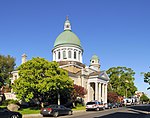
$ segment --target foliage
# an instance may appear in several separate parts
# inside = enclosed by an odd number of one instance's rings
[[[9,55],[6,56],[0,55],[0,89],[3,85],[8,84],[10,84],[10,80],[9,79],[11,75],[11,73],[14,69],[15,63],[15,59]]]
[[[18,104],[20,103],[16,100],[10,99],[6,100],[5,99],[2,103],[2,105],[6,106],[10,104]]]
[[[117,93],[118,95],[123,96],[127,96],[125,97],[132,96],[134,94],[137,89],[134,84],[134,80],[135,80],[134,76],[135,72],[130,68],[122,67],[114,67],[110,68],[108,71],[107,69],[107,73],[110,79],[108,86],[108,91],[113,91]]]
[[[85,98],[84,97],[87,93],[87,91],[84,87],[74,84],[74,88],[71,95],[73,101],[74,101],[78,98],[77,97]]]
[[[32,58],[34,59],[30,60],[18,67],[19,74],[19,78],[18,79],[14,81],[13,89],[16,94],[18,99],[28,102],[32,99],[37,100],[41,103],[43,103],[49,101],[57,100],[57,94],[60,93],[60,95],[65,95],[66,97],[71,90],[72,92],[73,86],[73,81],[70,77],[69,79],[67,72],[59,67],[58,63],[54,62],[50,62],[42,58],[38,57],[36,58]]]
[[[149,101],[149,98],[144,94],[140,97],[140,101],[147,102]]]
[[[108,99],[107,97],[108,102],[112,103],[117,102],[118,102],[118,97],[117,93],[113,92],[109,92],[107,93]]]
[[[144,82],[149,84],[150,86],[150,72],[146,72],[148,73],[144,73]],[[150,87],[146,88],[149,89],[150,89]]]

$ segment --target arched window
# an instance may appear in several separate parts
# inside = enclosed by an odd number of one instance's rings
[[[68,51],[68,58],[71,58],[71,51]]]
[[[66,51],[63,51],[63,59],[66,59]]]
[[[74,51],[74,59],[76,59],[76,51]]]
[[[60,52],[58,52],[58,59],[60,59]]]

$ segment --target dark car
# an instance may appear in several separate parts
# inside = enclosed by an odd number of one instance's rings
[[[69,108],[64,107],[66,106],[60,105],[50,105],[46,107],[41,109],[40,113],[44,116],[42,117],[47,116],[52,116],[56,117],[60,115],[68,115],[66,114],[71,115],[72,115],[72,110]]]
[[[0,108],[0,118],[22,118],[22,114],[21,114],[18,112],[7,110],[9,109]]]
[[[119,103],[111,103],[113,104],[113,108],[118,108],[119,107]]]

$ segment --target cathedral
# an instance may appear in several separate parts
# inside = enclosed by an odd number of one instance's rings
[[[89,60],[90,64],[91,65],[87,66],[84,64],[83,63],[82,54],[83,56],[83,49],[81,45],[80,40],[76,34],[72,32],[71,25],[70,21],[69,20],[67,16],[65,23],[64,24],[64,30],[63,32],[59,34],[54,43],[54,46],[52,50],[53,61],[55,61],[59,63],[60,68],[62,68],[68,72],[69,77],[73,79],[74,83],[75,84],[83,87],[87,90],[87,94],[85,96],[84,101],[85,103],[92,100],[98,100],[104,103],[107,103],[107,86],[109,79],[109,78],[105,71],[101,71],[100,68],[100,61],[97,55],[93,55],[91,58],[91,60]],[[18,72],[16,71],[12,71],[13,76],[11,79],[12,84],[14,80],[18,78]],[[24,63],[28,60],[26,60],[26,54],[22,55],[22,63]]]
[[[84,65],[82,61],[83,49],[81,45],[80,40],[75,33],[73,33],[71,28],[71,24],[67,16],[65,23],[64,24],[64,31],[60,34],[58,36],[55,41],[54,46],[53,50],[52,48],[53,61],[55,61],[59,63],[60,67],[68,71],[68,73],[69,77],[73,79],[74,83],[74,84],[79,85],[83,87],[87,90],[87,94],[85,97],[84,101],[87,102],[93,100],[98,100],[102,102],[107,103],[107,84],[109,80],[109,78],[106,73],[105,71],[100,71],[100,61],[98,57],[99,56],[93,55],[90,61],[90,65],[88,66]]]

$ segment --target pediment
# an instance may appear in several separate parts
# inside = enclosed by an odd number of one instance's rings
[[[99,78],[102,79],[109,81],[109,79],[110,79],[105,71],[101,71],[99,75]]]

